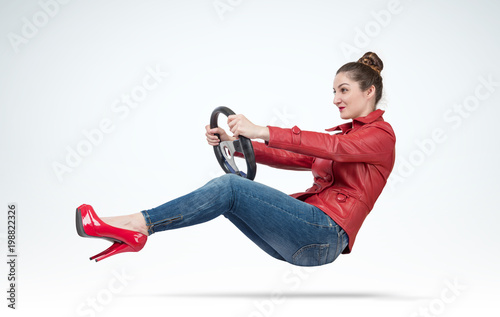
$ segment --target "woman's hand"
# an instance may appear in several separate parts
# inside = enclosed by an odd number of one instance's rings
[[[227,134],[224,129],[223,129],[219,127],[211,129],[209,124],[205,127],[206,129],[206,138],[208,142],[209,145],[214,146],[219,145],[220,141],[232,141],[236,139],[235,137],[232,137]],[[220,140],[216,135],[214,134],[219,134],[220,138]]]
[[[235,138],[241,135],[246,137],[250,139],[262,139],[268,142],[269,138],[269,130],[267,127],[259,126],[254,124],[250,121],[243,115],[239,114],[233,115],[228,116],[228,125]]]
[[[229,136],[224,129],[219,127],[211,129],[209,124],[205,127],[206,131],[206,138],[209,145],[214,146],[219,145],[220,141],[233,141],[237,139],[237,137],[241,135],[251,139],[262,139],[268,142],[269,138],[269,129],[266,127],[256,125],[249,121],[245,116],[240,114],[236,115],[230,115],[228,118],[228,125],[234,136]],[[219,133],[220,139],[215,135]]]

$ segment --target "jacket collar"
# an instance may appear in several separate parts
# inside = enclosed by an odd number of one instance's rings
[[[376,110],[371,112],[371,113],[364,117],[359,117],[352,120],[352,122],[345,123],[329,129],[325,129],[329,132],[341,130],[343,134],[350,130],[358,128],[366,124],[372,123],[376,121],[385,121],[382,117],[385,111],[381,110],[382,109],[378,109]]]

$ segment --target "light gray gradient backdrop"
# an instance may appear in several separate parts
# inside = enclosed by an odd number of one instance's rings
[[[303,316],[307,313],[334,316],[461,316],[498,314],[499,256],[498,180],[500,176],[498,129],[500,90],[499,2],[426,0],[332,1],[196,0],[182,1],[0,1],[0,209],[0,250],[5,264],[7,251],[7,204],[18,203],[18,310],[7,309],[7,300],[0,300],[2,316],[32,316],[41,312],[59,316],[119,316],[166,314],[178,316]],[[92,204],[101,216],[121,215],[153,207],[201,186],[212,177],[223,174],[203,134],[213,108],[226,105],[257,123],[319,131],[343,123],[333,102],[332,85],[335,71],[346,62],[355,60],[367,51],[376,51],[384,61],[386,119],[394,127],[397,137],[397,163],[390,181],[361,230],[352,253],[327,266],[305,270],[274,260],[257,248],[223,217],[200,226],[153,235],[141,253],[122,254],[95,264],[87,258],[109,246],[107,241],[79,238],[74,226],[75,208],[83,203]],[[259,166],[256,180],[291,194],[311,186],[311,173],[281,171]],[[0,265],[0,298],[7,298],[7,264]]]

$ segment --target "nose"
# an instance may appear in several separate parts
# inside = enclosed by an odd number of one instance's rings
[[[341,99],[336,95],[335,94],[333,101],[333,103],[337,106],[339,106],[341,102]]]

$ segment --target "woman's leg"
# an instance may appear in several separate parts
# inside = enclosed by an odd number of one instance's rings
[[[139,232],[145,235],[149,235],[148,228],[143,212],[123,216],[107,217],[100,218],[106,223],[112,226],[125,229]],[[278,253],[268,244],[254,233],[252,229],[250,228],[241,220],[236,216],[228,213],[224,215],[249,238],[268,254],[280,260],[284,260],[279,253]],[[149,212],[153,213],[156,212],[152,210]],[[168,206],[164,209],[168,210]]]
[[[275,258],[284,261],[286,260],[269,244],[264,240],[257,235],[246,223],[233,214],[228,213],[223,215],[230,220],[235,226],[260,248],[268,254]]]
[[[211,181],[199,189],[179,198],[173,200],[153,209],[142,211],[150,235],[156,232],[180,228],[206,222],[223,214],[260,247],[269,254],[275,257],[297,265],[321,265],[331,262],[340,254],[347,244],[347,235],[333,220],[316,207],[297,200],[281,192],[267,186],[234,175],[228,174]]]

